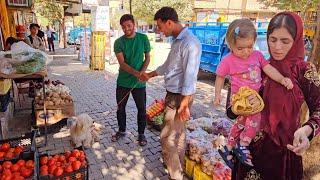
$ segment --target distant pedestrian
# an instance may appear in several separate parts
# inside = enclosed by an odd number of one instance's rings
[[[54,39],[55,41],[54,35],[55,31],[54,31],[48,26],[47,25],[46,36],[47,34],[47,39],[49,50],[50,53],[52,49],[53,52],[55,52],[54,45]]]

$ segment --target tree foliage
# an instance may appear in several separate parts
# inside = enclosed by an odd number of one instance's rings
[[[48,19],[50,24],[52,24],[57,21],[61,24],[62,23],[62,19],[64,15],[64,13],[63,6],[60,4],[54,1],[50,0],[35,0],[35,6],[34,4],[35,12]]]
[[[258,0],[263,3],[268,7],[270,6],[275,7],[276,7],[282,10],[299,11],[303,12],[303,13],[310,9],[316,9],[318,4],[319,0]]]
[[[142,20],[148,23],[152,23],[155,21],[153,20],[155,12],[164,6],[169,6],[175,8],[178,14],[181,21],[186,21],[191,19],[193,15],[193,10],[194,0],[132,0],[132,6],[133,14],[137,19]]]

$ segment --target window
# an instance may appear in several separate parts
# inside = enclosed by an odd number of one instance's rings
[[[24,7],[28,7],[31,6],[32,2],[32,0],[7,0],[7,5],[10,6]]]

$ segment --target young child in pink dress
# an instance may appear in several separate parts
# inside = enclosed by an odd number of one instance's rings
[[[246,86],[258,92],[262,84],[261,71],[262,71],[273,80],[280,83],[288,89],[292,89],[293,87],[292,81],[288,78],[286,78],[282,75],[273,67],[269,63],[260,52],[253,49],[257,35],[254,24],[248,19],[237,19],[230,24],[226,35],[226,41],[231,51],[220,63],[216,72],[215,93],[214,105],[216,106],[221,103],[221,90],[224,85],[225,77],[229,75],[231,82],[231,91],[232,95],[238,92],[241,87]],[[260,127],[261,113],[258,113],[247,116],[239,116],[230,131],[227,145],[223,149],[219,149],[219,153],[230,168],[233,168],[233,156],[236,155],[240,162],[252,167],[250,151],[248,149],[249,144],[255,136]]]

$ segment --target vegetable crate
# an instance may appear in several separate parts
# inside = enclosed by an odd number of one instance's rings
[[[156,116],[160,114],[164,111],[165,107],[165,103],[164,100],[155,100],[154,103],[151,104],[147,109],[146,115],[148,120],[150,121]]]
[[[72,151],[67,151],[64,153],[58,154],[51,156],[46,155],[48,154],[43,154],[38,157],[40,158],[37,158],[37,167],[38,179],[41,180],[89,180],[89,168],[88,161],[83,150],[75,149]]]
[[[22,156],[18,159],[14,159],[6,161],[0,163],[2,168],[2,172],[0,174],[1,179],[20,180],[33,180],[37,179],[37,170],[35,164],[36,157],[36,153],[34,152],[23,153]]]
[[[36,146],[35,139],[36,132],[34,131],[31,132],[26,134],[20,137],[16,138],[7,139],[3,140],[0,141],[0,163],[6,160],[17,160],[24,156],[24,154],[27,154],[31,152],[35,151]]]

